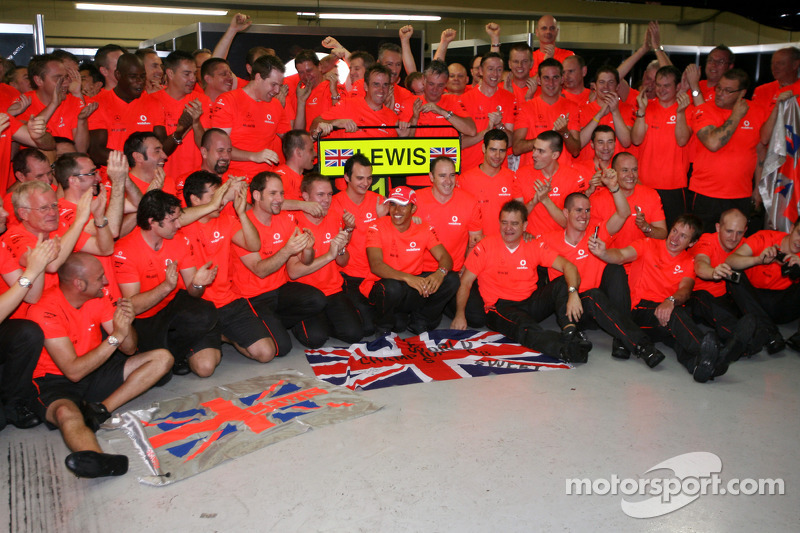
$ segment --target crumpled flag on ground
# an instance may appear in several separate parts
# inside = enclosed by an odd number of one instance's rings
[[[344,386],[353,390],[357,387],[365,390],[405,384],[474,377],[497,374],[573,368],[571,365],[560,360],[531,350],[512,341],[500,333],[469,330],[435,330],[402,340],[395,333],[367,343],[354,344],[348,348],[327,348],[315,350],[306,350],[306,356],[317,377],[330,383]]]
[[[143,484],[162,486],[176,482],[213,467],[229,459],[244,455],[266,446],[320,427],[372,413],[381,407],[344,388],[307,377],[296,371],[289,370],[253,378],[174,399],[156,402],[148,409],[127,411],[115,416],[103,427],[121,430],[132,439],[134,446],[147,465],[150,475],[138,477]]]

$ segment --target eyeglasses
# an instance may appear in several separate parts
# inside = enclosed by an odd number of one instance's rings
[[[25,206],[19,206],[18,209],[26,209],[37,212],[41,214],[44,214],[50,211],[58,211],[58,203],[53,203],[53,204],[42,206],[38,208],[33,208]]]
[[[93,177],[97,175],[97,171],[96,169],[92,171],[87,173],[72,174],[74,175],[72,176],[79,177],[83,177],[88,176]]]
[[[718,93],[722,93],[728,95],[730,95],[744,90],[746,89],[740,89],[736,90],[724,88],[717,86],[714,90]]]

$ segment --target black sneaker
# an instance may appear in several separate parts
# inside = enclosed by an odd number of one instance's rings
[[[99,402],[89,402],[83,401],[80,407],[82,413],[87,427],[96,432],[100,427],[111,415],[103,404]]]
[[[646,363],[649,368],[653,368],[659,364],[665,359],[665,355],[657,349],[651,344],[638,345],[635,351],[635,355]]]
[[[172,373],[179,376],[188,375],[191,371],[191,369],[188,362],[188,358],[175,358],[172,369]]]
[[[612,349],[611,353],[612,357],[625,360],[630,358],[631,354],[630,350],[618,339],[614,338],[612,344]]]
[[[42,423],[42,420],[23,402],[17,400],[11,408],[6,408],[5,413],[6,421],[11,424],[20,429],[28,429],[36,426]]]
[[[566,344],[572,343],[577,345],[578,349],[582,352],[582,356],[577,357],[583,361],[575,361],[578,362],[586,362],[588,359],[588,353],[592,348],[592,344],[588,339],[583,332],[582,332],[574,325],[570,325],[563,329],[560,334],[561,336],[561,341]]]
[[[125,474],[128,469],[128,458],[123,455],[117,455],[94,452],[95,451],[80,451],[69,454],[64,461],[68,469],[78,477],[89,478],[93,478],[109,476],[119,476]]]
[[[713,331],[705,334],[701,342],[700,351],[696,359],[696,364],[693,375],[695,381],[701,383],[705,383],[714,376],[716,366],[719,359],[719,355],[718,338]]]
[[[586,363],[588,360],[588,353],[582,350],[577,342],[573,341],[563,342],[559,352],[559,359],[572,363]]]
[[[769,354],[771,355],[775,354],[784,350],[786,346],[786,342],[779,331],[776,328],[774,331],[770,332],[770,336],[764,346]]]

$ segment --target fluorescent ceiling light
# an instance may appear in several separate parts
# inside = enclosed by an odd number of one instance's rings
[[[193,9],[183,8],[160,7],[131,5],[91,4],[90,3],[76,3],[75,8],[81,10],[103,11],[126,12],[151,13],[186,15],[198,15],[221,16],[227,15],[228,10]]]
[[[355,14],[333,13],[319,13],[318,19],[338,20],[374,20],[397,21],[440,21],[442,17],[438,16],[414,15],[390,14]],[[297,16],[315,16],[315,13],[298,12]]]

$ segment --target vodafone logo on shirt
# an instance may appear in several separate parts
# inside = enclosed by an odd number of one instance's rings
[[[458,216],[454,215],[451,218],[451,222],[448,223],[448,225],[455,226],[459,226],[463,225],[458,221]]]
[[[264,122],[270,124],[274,124],[271,114],[267,114]]]
[[[588,255],[585,249],[578,249],[577,252],[577,260],[582,260],[587,258],[589,256]]]
[[[672,125],[676,124],[676,115],[671,115],[668,120],[667,123],[668,125]]]
[[[674,274],[684,273],[684,271],[680,265],[675,265],[674,270]]]
[[[499,196],[510,196],[510,192],[509,194],[508,191],[507,187],[501,187]]]
[[[526,265],[527,263],[525,259],[521,259],[518,267],[516,268],[519,270],[528,270],[528,268]]]
[[[744,120],[741,129],[747,130],[751,130],[755,129],[751,126],[751,124],[749,120]]]
[[[365,213],[365,223],[367,223],[374,219],[373,213],[369,212]]]
[[[216,243],[220,241],[224,238],[219,231],[214,231],[213,233],[213,237],[211,241],[211,243]]]
[[[407,252],[412,252],[421,251],[419,250],[421,249],[417,248],[417,244],[415,241],[411,241],[409,244],[409,248],[406,249]]]
[[[137,125],[150,125],[150,123],[148,118],[146,115],[142,114],[139,118],[139,123],[138,121]]]
[[[280,233],[277,232],[273,234],[273,240],[274,238],[273,244],[278,244],[284,242]]]

